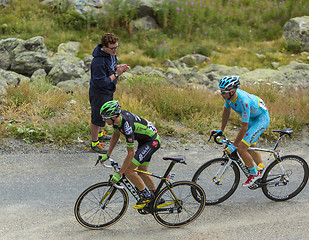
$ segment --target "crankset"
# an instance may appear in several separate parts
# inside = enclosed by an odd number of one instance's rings
[[[254,184],[248,187],[250,190],[255,190],[261,187],[263,184],[261,180],[262,179],[259,179],[255,181]]]

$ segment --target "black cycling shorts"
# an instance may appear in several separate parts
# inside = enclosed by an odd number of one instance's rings
[[[139,143],[138,148],[135,153],[134,157],[132,161],[136,166],[145,165],[149,165],[149,163],[151,159],[152,154],[156,152],[160,147],[161,143],[160,138],[157,134],[157,138],[152,141],[147,142],[143,143]]]

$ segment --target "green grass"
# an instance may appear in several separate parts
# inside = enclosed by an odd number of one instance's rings
[[[0,27],[1,39],[10,38],[28,39],[35,36],[42,36],[49,51],[56,52],[60,42],[77,41],[81,43],[79,58],[91,53],[104,32],[113,32],[120,37],[118,55],[120,62],[129,63],[132,68],[137,65],[148,66],[160,66],[167,59],[175,60],[187,54],[198,53],[210,57],[210,62],[197,67],[201,67],[207,64],[219,64],[245,67],[250,70],[258,68],[271,67],[271,62],[279,62],[282,66],[294,60],[307,61],[305,55],[300,55],[298,47],[288,48],[282,37],[282,27],[290,18],[307,15],[308,4],[302,1],[232,0],[195,1],[181,0],[164,0],[160,2],[164,7],[155,7],[155,13],[159,21],[160,29],[143,32],[133,33],[131,20],[136,18],[137,6],[128,5],[128,1],[112,0],[116,10],[112,7],[106,7],[106,13],[95,19],[89,15],[83,17],[67,9],[66,4],[49,6],[41,4],[41,0],[18,0],[1,10]],[[90,107],[88,101],[88,90],[83,88],[70,95],[53,87],[51,83],[42,79],[16,87],[9,87],[7,96],[4,103],[0,104],[0,137],[17,137],[29,142],[54,142],[61,145],[69,144],[78,137],[84,140],[89,139]],[[120,82],[115,97],[121,103],[122,107],[154,122],[162,134],[184,138],[192,132],[208,135],[209,131],[220,127],[223,102],[220,95],[207,90],[198,90],[187,87],[177,87],[167,84],[166,80],[153,76],[140,76]],[[270,111],[271,126],[263,135],[264,139],[274,139],[273,129],[291,127],[297,132],[308,124],[309,101],[308,88],[299,90],[291,89],[270,88],[269,85],[249,86],[242,86],[243,89],[259,96],[265,101]],[[227,131],[231,136],[240,125],[239,115],[233,113]],[[259,59],[255,54],[263,54],[265,58]]]
[[[88,101],[88,88],[82,88],[72,94],[68,94],[61,90],[53,87],[49,83],[42,80],[29,83],[25,83],[17,87],[10,86],[7,90],[6,104],[0,104],[0,113],[2,117],[0,124],[0,137],[17,137],[33,143],[38,142],[45,143],[52,142],[61,145],[68,145],[73,144],[72,140],[79,138],[87,142],[90,134],[90,107]],[[162,135],[172,136],[184,138],[190,133],[202,134],[207,136],[211,130],[220,128],[222,111],[224,102],[220,94],[209,90],[199,90],[188,87],[176,87],[166,83],[163,79],[153,76],[137,76],[119,82],[118,90],[115,95],[115,99],[119,101],[123,109],[130,111],[155,123],[158,130]],[[241,88],[258,95],[264,100],[270,110],[271,123],[269,129],[262,135],[262,139],[272,140],[276,137],[271,130],[292,127],[297,133],[309,123],[308,117],[309,107],[309,89],[296,90],[292,89],[271,88],[266,84],[259,85],[246,85]],[[233,112],[226,131],[229,136],[235,136],[235,128],[240,128],[240,116]]]
[[[174,60],[187,54],[198,53],[211,57],[211,63],[230,65],[237,65],[253,69],[259,67],[269,67],[272,61],[278,61],[282,66],[291,60],[299,59],[305,61],[307,57],[298,55],[299,48],[287,48],[282,37],[282,27],[290,18],[307,15],[308,4],[300,1],[234,0],[195,1],[181,0],[160,0],[162,7],[155,7],[155,14],[159,21],[160,29],[145,32],[133,33],[131,20],[136,18],[137,5],[128,5],[128,1],[112,0],[113,6],[105,7],[106,14],[101,14],[97,20],[90,14],[83,17],[74,12],[67,9],[65,2],[61,5],[43,5],[40,0],[18,0],[6,8],[1,10],[0,27],[1,38],[16,37],[26,39],[35,36],[43,36],[48,49],[55,52],[59,44],[68,41],[80,41],[81,45],[79,56],[90,54],[104,32],[115,32],[120,38],[120,47],[118,54],[121,60],[131,63],[132,67],[139,65],[150,66],[148,65],[159,66],[168,58]],[[264,62],[254,55],[263,51],[267,56]],[[213,51],[217,53],[212,56]],[[276,54],[280,52],[280,57]]]

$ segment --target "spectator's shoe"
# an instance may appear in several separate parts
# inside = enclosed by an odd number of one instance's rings
[[[147,203],[149,203],[151,200],[151,198],[147,199],[148,198],[141,197],[138,201],[133,207],[135,209],[141,209],[145,207]]]
[[[112,136],[108,135],[104,132],[99,132],[98,137],[99,140],[104,141],[110,141],[111,137]]]
[[[243,183],[242,186],[246,186],[247,187],[252,186],[255,182],[257,180],[263,177],[262,176],[262,175],[258,170],[257,175],[250,175],[246,182]]]
[[[103,143],[99,143],[99,141],[95,143],[93,141],[91,144],[91,150],[97,152],[101,154],[106,154],[107,152],[108,151],[104,149],[104,145]]]

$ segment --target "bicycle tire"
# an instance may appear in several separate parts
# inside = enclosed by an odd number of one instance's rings
[[[300,193],[306,185],[308,181],[309,171],[308,165],[306,161],[302,158],[298,156],[294,155],[288,155],[281,157],[280,163],[276,160],[271,163],[267,168],[262,178],[262,183],[267,183],[266,185],[262,186],[262,190],[266,197],[272,200],[277,201],[285,201],[294,197]],[[284,174],[281,169],[281,165],[286,173]]]
[[[75,205],[74,209],[74,213],[77,220],[81,225],[89,229],[102,229],[112,225],[121,219],[125,213],[128,207],[129,202],[129,198],[127,193],[125,189],[119,189],[112,187],[110,183],[106,182],[102,182],[91,186],[84,191],[78,198]],[[106,197],[103,203],[100,202],[104,196]],[[108,197],[112,192],[113,194],[110,200]]]
[[[205,205],[206,196],[204,190],[197,184],[193,182],[189,181],[180,181],[172,184],[168,186],[161,190],[157,196],[154,201],[153,210],[154,208],[153,215],[157,222],[166,227],[172,227],[174,228],[184,226],[196,220],[200,216],[204,209]],[[199,197],[197,201],[195,196],[193,196],[192,191],[196,192]],[[173,194],[174,193],[178,200],[177,202]]]
[[[192,179],[192,181],[198,184],[203,188],[206,193],[207,198],[206,199],[206,205],[215,205],[221,203],[226,200],[234,193],[238,186],[240,179],[240,173],[239,169],[233,161],[230,166],[219,183],[214,182],[214,179],[218,173],[223,170],[224,166],[228,163],[228,159],[224,158],[217,158],[209,161],[200,166],[195,173]]]

